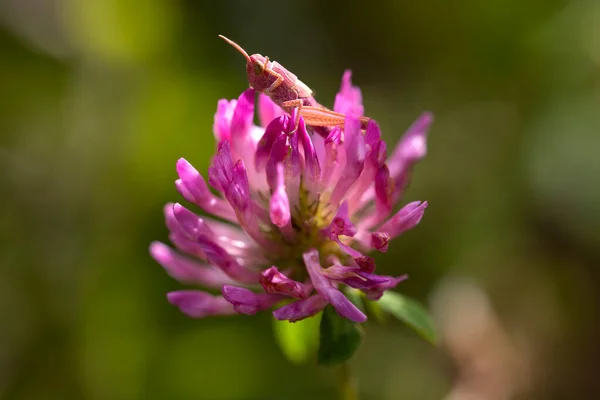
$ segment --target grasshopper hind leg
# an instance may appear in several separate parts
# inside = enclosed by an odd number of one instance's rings
[[[324,107],[307,106],[303,104],[303,99],[297,99],[284,102],[281,105],[291,116],[296,109],[296,113],[294,123],[294,129],[289,133],[293,134],[297,131],[299,124],[300,117],[302,117],[308,127],[325,139],[330,134],[334,127],[344,128],[345,116],[342,114],[336,113]]]

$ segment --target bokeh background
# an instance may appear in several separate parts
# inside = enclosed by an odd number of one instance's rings
[[[215,145],[211,127],[218,99],[237,97],[247,86],[241,56],[216,37],[219,32],[239,42],[251,53],[259,52],[277,60],[314,88],[321,103],[331,105],[344,68],[351,68],[363,94],[367,114],[379,121],[386,138],[393,143],[424,109],[436,113],[427,158],[417,166],[405,201],[428,200],[430,205],[420,225],[394,242],[387,254],[376,256],[382,272],[412,276],[397,289],[429,305],[444,336],[443,347],[434,348],[400,323],[367,326],[367,338],[352,364],[364,399],[600,399],[600,290],[600,3],[596,0],[317,1],[67,0],[0,0],[0,342],[0,399],[334,399],[337,371],[311,365],[293,366],[281,355],[272,335],[270,315],[190,320],[166,303],[165,292],[179,288],[147,254],[150,241],[167,239],[161,210],[164,202],[181,200],[174,187],[176,159],[184,156],[205,173]]]

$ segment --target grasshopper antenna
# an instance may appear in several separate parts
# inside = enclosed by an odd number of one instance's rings
[[[247,61],[250,61],[250,58],[246,51],[240,46],[236,43],[222,35],[217,35],[229,44],[236,49],[245,57]]]

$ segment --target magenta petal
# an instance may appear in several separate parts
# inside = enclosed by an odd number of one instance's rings
[[[323,309],[328,303],[319,293],[306,299],[298,300],[277,309],[273,311],[273,315],[278,320],[288,320],[291,322],[295,322],[314,315]]]
[[[428,113],[424,113],[413,124],[401,139],[387,163],[391,177],[395,183],[395,190],[394,199],[396,200],[401,196],[404,189],[408,184],[410,172],[415,164],[426,155],[427,149],[427,133],[433,118],[432,114]]]
[[[349,255],[354,258],[355,262],[366,272],[373,272],[375,265],[373,260],[369,257],[365,256],[360,252],[342,241],[339,237],[341,235],[351,237],[355,235],[357,231],[355,227],[349,219],[347,202],[343,202],[336,215],[328,227],[322,230],[322,234],[334,241],[339,245],[340,249]]]
[[[416,201],[406,205],[401,209],[378,229],[378,232],[384,232],[388,234],[389,238],[393,238],[414,227],[420,222],[424,214],[425,209],[429,203]]]
[[[239,160],[234,166],[232,173],[232,181],[228,191],[226,191],[226,195],[234,208],[241,210],[245,210],[250,203],[250,188],[244,164],[242,160]]]
[[[339,208],[335,216],[332,220],[329,226],[323,230],[323,234],[328,237],[332,240],[337,240],[340,235],[351,237],[355,235],[357,231],[355,226],[350,220],[349,215],[348,206],[347,202],[343,202]]]
[[[384,232],[376,232],[371,235],[371,244],[372,248],[373,248],[380,251],[384,253],[387,251],[389,245],[390,237],[388,233]]]
[[[377,124],[374,120],[369,120],[364,137],[366,152],[366,156],[363,169],[360,175],[348,192],[346,197],[349,202],[350,209],[354,211],[361,208],[366,204],[370,203],[373,199],[374,191],[372,190],[374,181],[378,170],[384,165],[386,157],[386,149],[385,142],[381,140],[381,136],[379,128]]]
[[[274,145],[281,136],[285,136],[289,122],[289,116],[280,116],[269,123],[262,137],[258,142],[255,154],[255,165],[257,170],[261,171],[266,165]]]
[[[289,153],[290,146],[288,145],[287,135],[282,135],[277,139],[272,148],[266,168],[267,181],[272,194],[269,202],[270,219],[272,223],[279,227],[284,227],[290,224],[291,216],[290,204],[285,184],[285,170],[284,161]],[[286,230],[291,232],[291,226]]]
[[[362,290],[366,295],[368,299],[373,300],[379,300],[382,296],[385,291],[393,288],[397,286],[401,282],[408,279],[408,275],[403,275],[399,277],[385,277],[390,279],[386,282],[375,285]]]
[[[174,203],[167,203],[163,209],[166,224],[170,232],[169,237],[170,241],[180,250],[187,253],[195,256],[200,259],[205,260],[206,256],[198,244],[191,240],[189,235],[184,231],[182,227],[176,219],[173,211],[174,207]]]
[[[209,181],[215,187],[221,190],[233,208],[237,213],[242,212],[248,208],[250,203],[250,187],[243,163],[240,159],[236,164],[233,161],[228,140],[219,144],[219,148],[212,165],[209,169]]]
[[[259,105],[258,110],[259,118],[260,122],[263,127],[267,127],[271,121],[285,114],[285,112],[278,106],[265,94],[261,93],[259,96]]]
[[[174,246],[182,252],[186,253],[199,259],[199,260],[206,261],[206,255],[200,246],[186,235],[177,232],[173,232],[169,234],[169,239]]]
[[[179,254],[168,246],[159,242],[153,242],[150,247],[150,253],[157,262],[164,267],[168,274],[181,282],[199,284],[212,288],[220,288],[223,284],[234,283],[229,277],[221,271],[212,267],[200,264],[186,257]]]
[[[266,292],[270,294],[277,294],[289,296],[297,298],[306,298],[311,288],[303,284],[289,278],[278,270],[277,267],[274,266],[262,272],[260,282]]]
[[[300,118],[298,130],[298,135],[304,151],[305,169],[303,174],[305,177],[307,186],[312,187],[320,181],[321,173],[321,169],[316,150],[308,133],[306,127],[304,120]]]
[[[362,103],[362,97],[360,89],[357,87],[352,85],[351,80],[352,75],[351,70],[346,70],[343,75],[341,87],[339,92],[336,96],[334,104],[334,111],[344,114],[351,113],[358,116],[364,115],[364,109]]]
[[[413,163],[421,159],[426,155],[427,147],[427,132],[433,120],[432,113],[423,113],[412,125],[403,136],[397,145],[392,155],[388,161],[388,165],[393,175],[399,172],[403,165]]]
[[[216,238],[214,234],[203,220],[187,209],[179,204],[175,204],[173,207],[174,216],[181,227],[181,231],[198,244],[210,262],[221,269],[230,277],[244,283],[257,283],[260,276],[257,272],[244,268],[224,249],[216,243]]]
[[[345,157],[343,149],[343,131],[336,126],[325,139],[323,144],[324,148],[323,168],[321,177],[321,185],[324,187],[333,186],[337,181],[341,173],[343,166],[344,168]]]
[[[261,216],[260,212],[263,208],[255,207],[251,199],[251,193],[250,186],[244,165],[241,159],[234,165],[231,155],[228,142],[224,141],[219,146],[218,154],[214,157],[212,166],[209,169],[209,181],[215,187],[219,188],[223,193],[235,212],[239,223],[250,237],[263,246],[268,247],[271,243],[266,240],[260,230],[257,218]]]
[[[237,102],[231,121],[231,141],[233,142],[239,140],[240,138],[248,136],[250,134],[250,130],[254,116],[254,110],[255,92],[253,88],[249,88],[240,95]]]
[[[381,139],[381,132],[379,126],[375,120],[370,120],[368,124],[365,133],[364,138],[366,145],[372,150],[369,154],[370,159],[373,164],[379,165],[385,161],[385,153],[382,158],[382,156],[380,147],[382,143],[385,147],[385,143]],[[385,152],[385,148],[383,149]]]
[[[173,211],[174,203],[168,203],[163,207],[163,211],[165,218],[165,223],[168,229],[172,232],[176,232],[180,229],[179,224],[176,219],[173,213]]]
[[[304,160],[301,156],[299,142],[299,133],[293,134],[289,141],[289,150],[291,150],[285,159],[285,182],[286,190],[290,199],[290,203],[291,209],[298,206],[300,199],[300,181],[303,180],[303,188],[311,193],[313,184],[311,176],[312,172],[307,172]],[[300,124],[303,125],[303,120],[300,118]]]
[[[177,172],[181,181],[191,196],[189,200],[195,203],[197,202],[204,201],[205,197],[212,195],[200,173],[188,162],[183,158],[181,158],[177,161],[176,166]]]
[[[173,216],[178,224],[178,231],[192,239],[201,234],[206,235],[211,235],[211,231],[205,223],[203,219],[199,217],[194,213],[178,203],[175,203],[172,208]]]
[[[180,179],[176,181],[176,187],[185,199],[197,205],[207,212],[228,220],[232,221],[236,220],[235,214],[229,204],[224,200],[212,194],[209,189],[201,174],[188,162],[181,157],[176,164],[177,171]]]
[[[262,293],[255,293],[248,289],[229,285],[223,285],[222,292],[223,296],[228,302],[232,304],[236,312],[243,314],[252,315],[260,311],[271,307],[284,298],[282,296]]]
[[[276,140],[271,149],[268,160],[266,166],[266,171],[267,181],[271,190],[275,189],[278,183],[278,175],[277,166],[285,161],[289,154],[291,146],[287,135],[280,135]]]
[[[280,188],[273,193],[270,200],[270,216],[271,222],[275,225],[279,227],[283,227],[289,224],[291,220],[290,207],[289,201],[284,187],[280,185]]]
[[[366,315],[359,309],[336,288],[331,283],[329,279],[323,275],[319,260],[319,255],[317,250],[313,249],[304,253],[304,261],[311,280],[317,292],[329,303],[335,308],[338,314],[355,322],[361,323],[366,321]]]
[[[328,297],[328,301],[335,309],[338,314],[353,321],[358,323],[362,323],[367,320],[367,316],[358,308],[340,291],[336,289],[335,291],[331,291]]]
[[[346,164],[331,196],[330,200],[332,204],[339,204],[342,200],[350,188],[359,177],[362,172],[364,167],[366,150],[364,139],[361,133],[361,127],[359,119],[349,114],[346,118],[344,131],[345,137]]]
[[[335,280],[342,282],[347,285],[359,289],[365,289],[389,282],[391,278],[366,272],[357,267],[348,267],[340,265],[334,265],[322,271],[323,275]]]
[[[384,163],[378,170],[375,177],[376,206],[377,214],[376,219],[381,220],[387,216],[391,211],[393,204],[393,198],[392,198],[395,188],[393,180],[391,179],[388,167]]]
[[[366,256],[360,256],[358,257],[354,257],[354,260],[361,270],[366,272],[371,273],[375,270],[375,264],[374,260],[370,257]]]
[[[356,259],[362,258],[364,257],[361,252],[344,243],[336,236],[333,240],[338,243],[339,246],[342,251]]]
[[[220,142],[224,140],[230,140],[230,129],[232,117],[237,104],[237,100],[233,100],[229,101],[225,99],[218,100],[217,111],[214,117],[213,131],[217,140]]]
[[[230,315],[235,313],[232,305],[221,296],[214,296],[201,291],[189,290],[169,292],[166,297],[170,303],[178,307],[180,311],[193,318],[201,318],[206,316],[223,315]]]

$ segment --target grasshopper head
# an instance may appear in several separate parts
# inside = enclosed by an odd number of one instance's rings
[[[266,89],[270,86],[272,80],[269,73],[267,72],[265,68],[268,62],[267,58],[259,54],[254,54],[248,58],[246,67],[247,77],[251,87],[260,92],[264,91]]]
[[[243,55],[247,62],[246,68],[247,76],[250,86],[259,92],[263,91],[269,87],[273,80],[265,69],[268,59],[260,54],[256,54],[249,56],[243,48],[231,40],[219,34],[219,36],[237,50]]]

